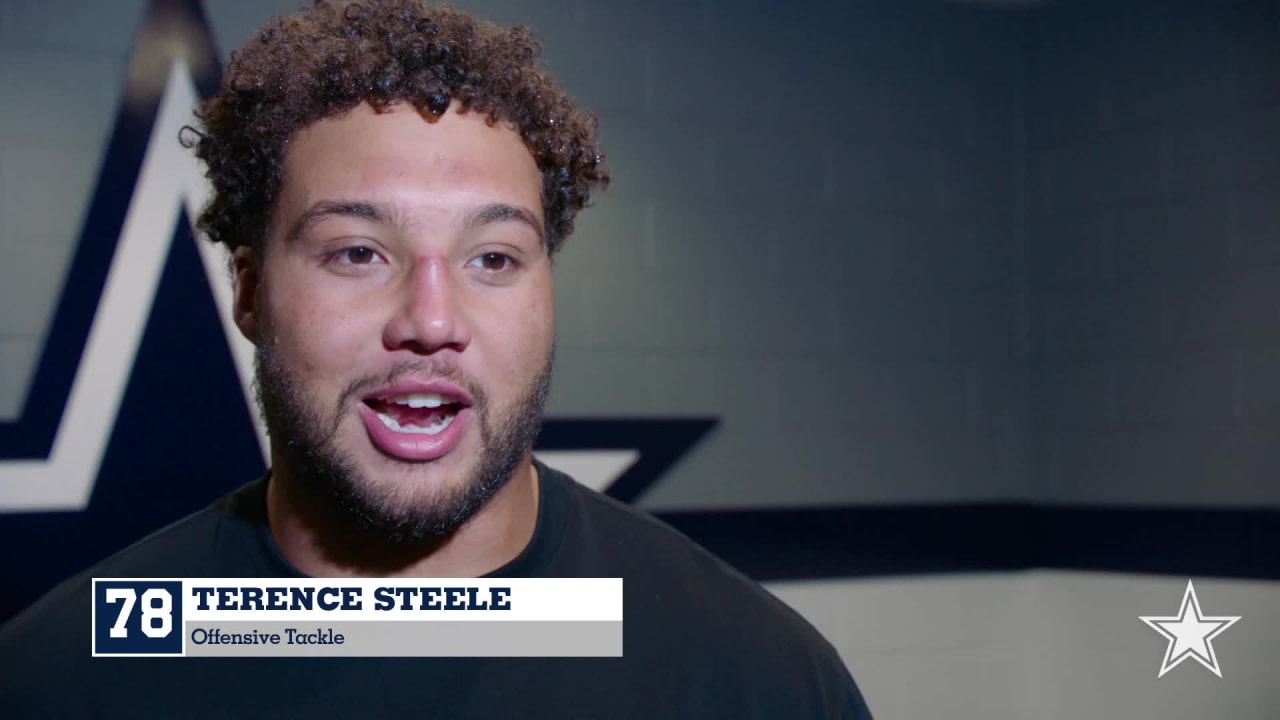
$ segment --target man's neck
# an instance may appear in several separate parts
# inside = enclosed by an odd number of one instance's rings
[[[517,467],[509,481],[462,526],[439,542],[410,546],[388,540],[371,531],[357,529],[352,520],[325,498],[318,498],[276,463],[267,486],[267,510],[271,534],[285,558],[297,569],[310,577],[478,577],[500,568],[518,556],[531,541],[537,522],[539,499],[539,478],[530,453]]]

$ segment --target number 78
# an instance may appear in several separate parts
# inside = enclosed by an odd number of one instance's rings
[[[168,636],[172,630],[172,596],[169,591],[161,588],[151,588],[142,593],[141,626],[142,632],[149,638],[163,638]],[[106,603],[122,603],[122,607],[109,633],[111,638],[125,638],[129,635],[126,624],[137,600],[137,593],[135,588],[108,588],[105,592]]]

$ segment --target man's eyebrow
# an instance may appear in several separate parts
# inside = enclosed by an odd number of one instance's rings
[[[295,220],[286,236],[290,242],[295,240],[309,228],[330,217],[343,217],[363,219],[383,223],[390,223],[390,216],[385,210],[371,204],[357,201],[321,201],[314,204]]]
[[[479,207],[470,214],[465,224],[470,230],[487,224],[512,221],[524,224],[534,230],[540,242],[545,244],[544,229],[532,211],[522,207],[501,203],[491,203]]]

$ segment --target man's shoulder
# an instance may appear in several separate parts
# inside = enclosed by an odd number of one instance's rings
[[[704,675],[708,686],[746,688],[751,697],[742,699],[754,708],[799,708],[811,703],[849,711],[848,717],[868,717],[863,700],[837,650],[810,622],[763,587],[676,529],[652,515],[583,487],[574,492],[583,511],[576,516],[582,527],[573,539],[584,548],[566,548],[568,554],[596,558],[588,567],[612,571],[624,577],[627,652],[659,653],[667,657],[684,657],[685,670]]]
[[[0,626],[0,656],[13,657],[12,648],[25,648],[24,657],[47,655],[54,658],[74,644],[76,653],[82,644],[87,654],[92,582],[93,578],[173,578],[206,576],[214,569],[215,547],[227,516],[227,504],[235,493],[166,527],[156,531],[58,584],[30,606]]]
[[[694,602],[728,596],[743,602],[761,605],[768,611],[781,612],[788,621],[794,614],[761,586],[684,534],[650,513],[579,485],[574,494],[581,509],[572,520],[580,526],[574,529],[573,541],[581,545],[580,551],[589,557],[598,555],[601,563],[648,581],[658,581],[662,591],[680,595],[668,599]]]
[[[587,546],[582,552],[588,555],[600,555],[600,564],[644,581],[652,592],[661,593],[663,602],[720,614],[726,601],[734,601],[732,610],[758,613],[771,618],[784,628],[805,633],[815,632],[806,620],[762,586],[681,532],[652,514],[581,486],[576,493],[583,511],[575,519],[581,526],[581,533],[575,533],[574,541]]]
[[[246,493],[252,493],[254,489],[252,484],[237,490],[209,505],[147,535],[95,564],[72,580],[82,577],[202,577],[217,569],[217,547],[228,531],[228,524],[245,525],[235,509]]]

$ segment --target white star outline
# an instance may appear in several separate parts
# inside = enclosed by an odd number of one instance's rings
[[[1169,643],[1157,678],[1161,677],[1188,658],[1196,660],[1221,679],[1222,673],[1212,643],[1213,639],[1240,620],[1242,616],[1217,616],[1211,617],[1203,615],[1192,581],[1188,580],[1178,615],[1170,617],[1154,616],[1139,616],[1142,621],[1168,639]]]

